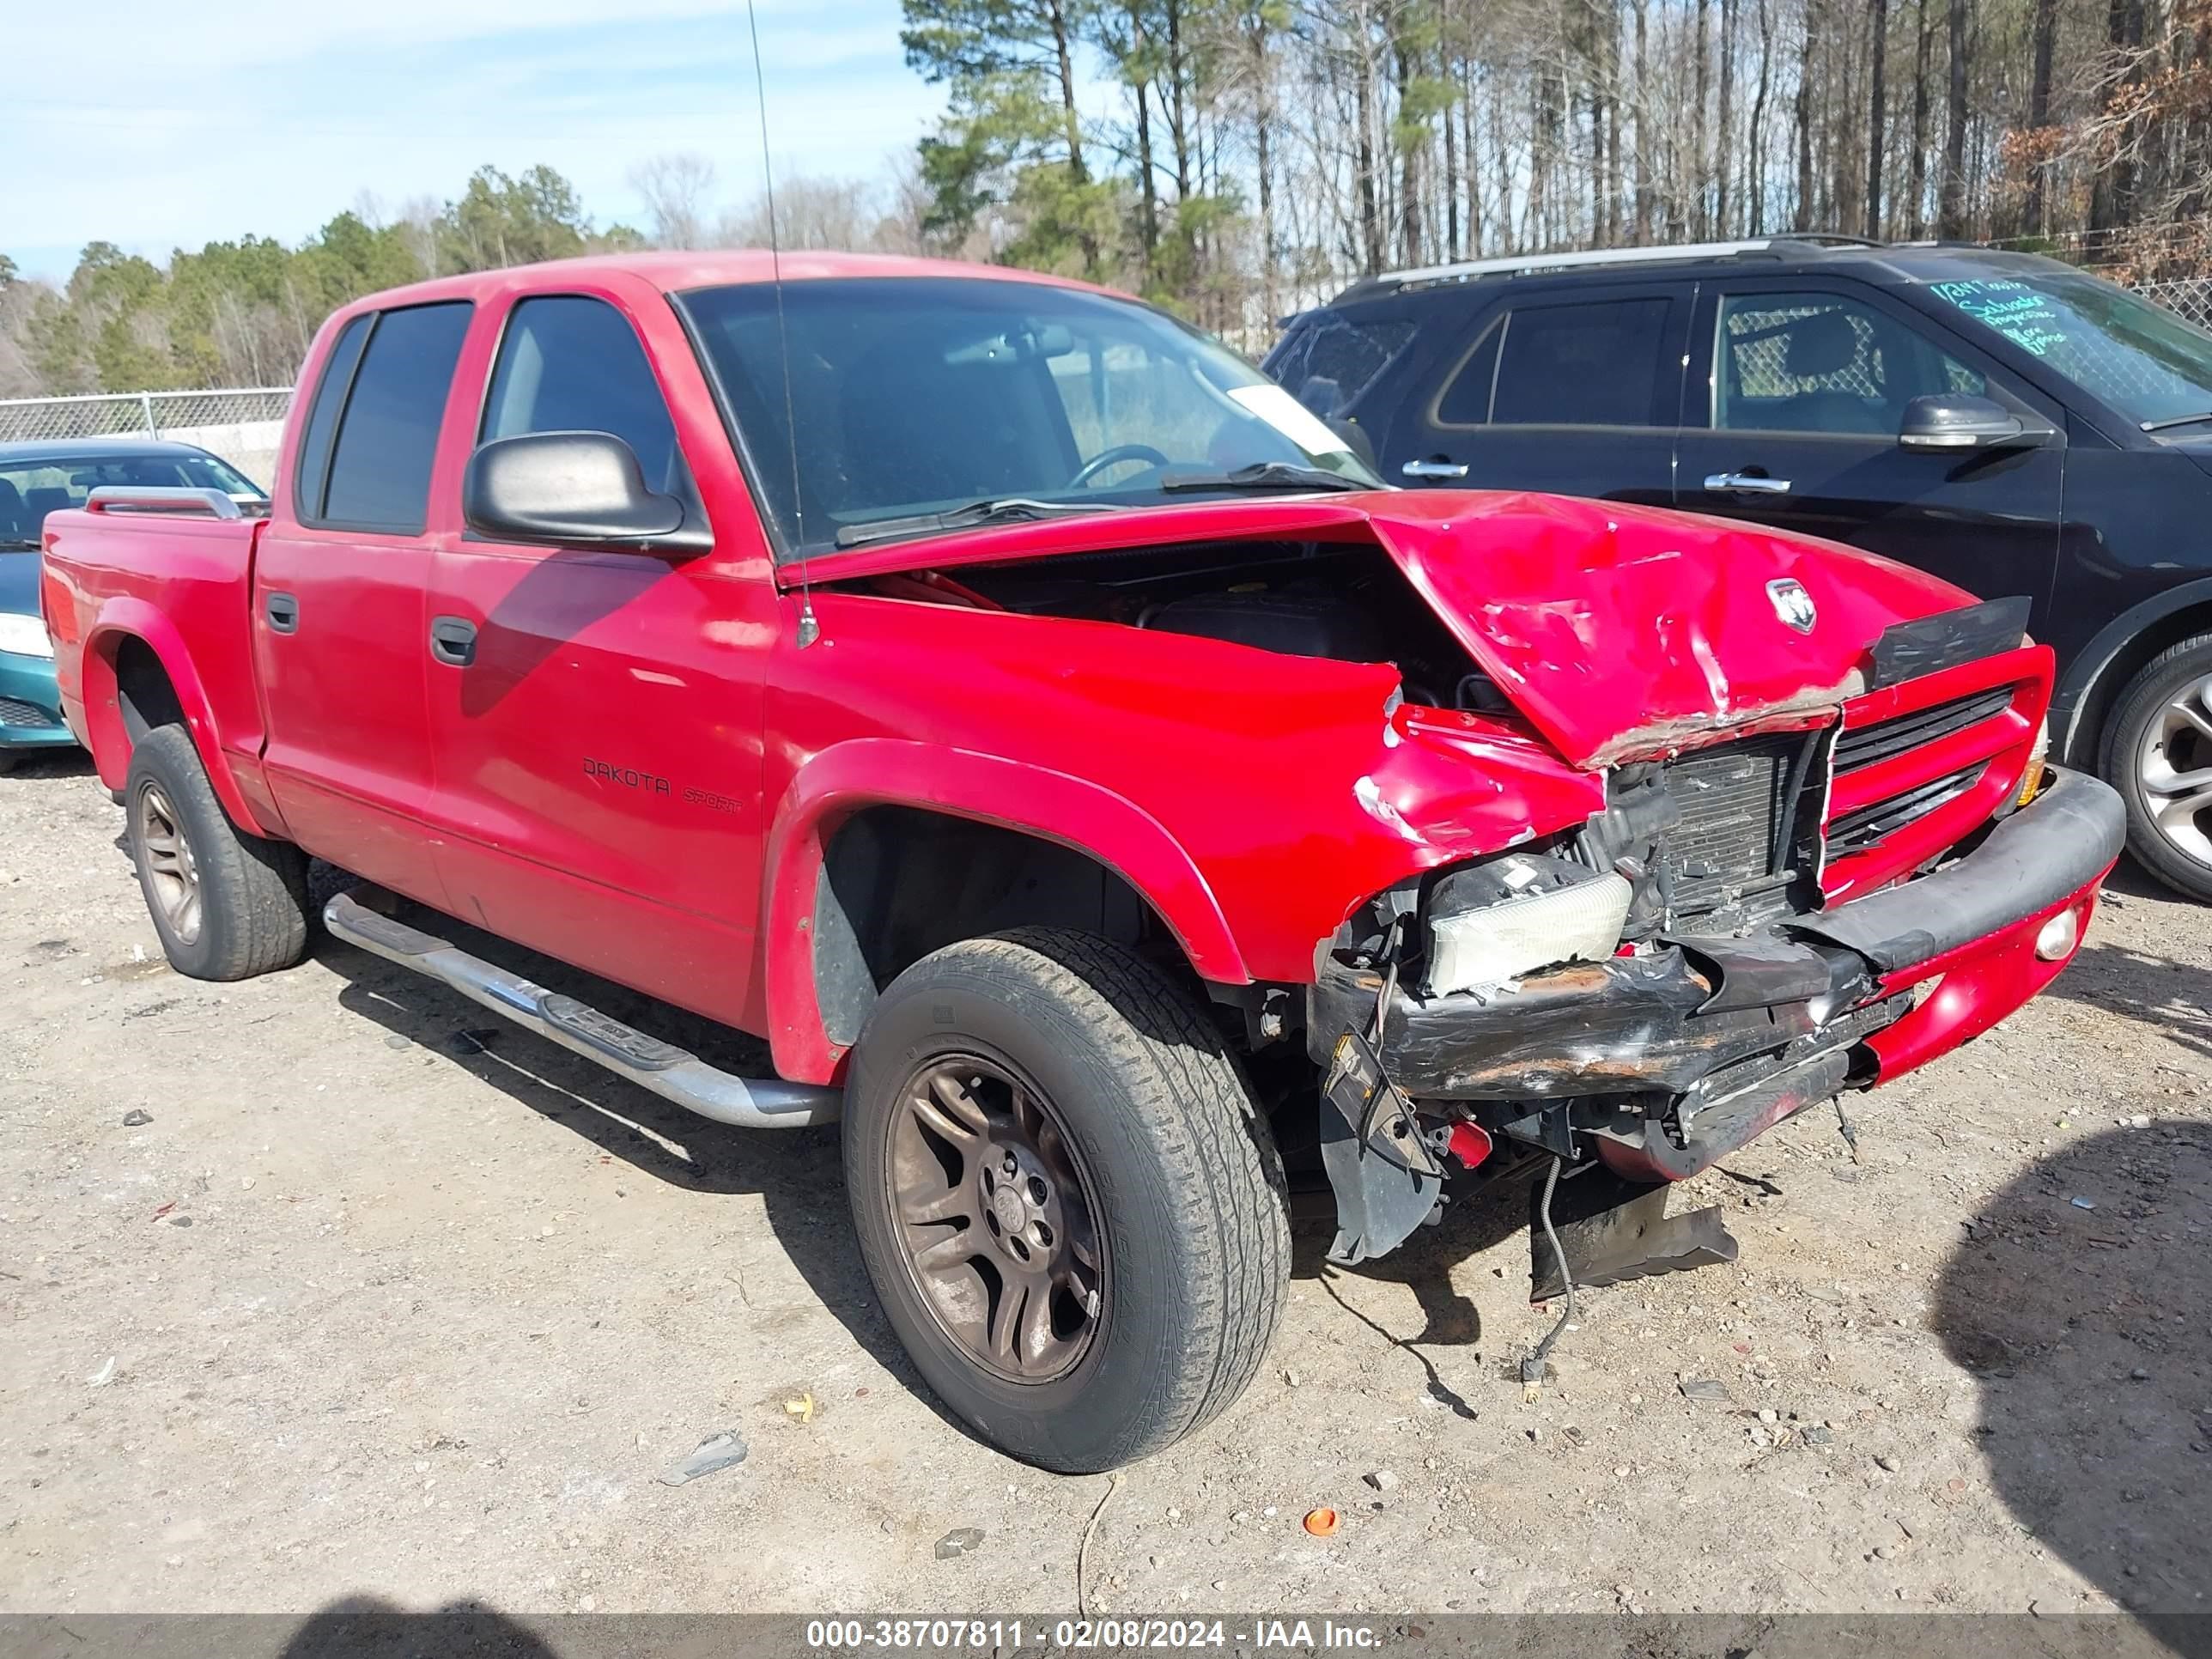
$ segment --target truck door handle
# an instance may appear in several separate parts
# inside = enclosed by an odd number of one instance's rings
[[[1780,495],[1789,493],[1792,488],[1790,480],[1745,472],[1724,472],[1710,475],[1704,481],[1704,489],[1710,493]]]
[[[438,617],[431,621],[429,634],[429,648],[431,655],[441,663],[454,666],[466,666],[472,663],[475,655],[477,633],[475,624],[463,618],[453,617]]]
[[[1469,470],[1466,464],[1456,464],[1442,458],[1409,460],[1401,466],[1401,475],[1410,478],[1433,480],[1454,480],[1465,478]]]
[[[264,613],[271,631],[289,635],[297,631],[299,616],[298,603],[295,596],[288,592],[272,591],[266,593],[264,599]]]

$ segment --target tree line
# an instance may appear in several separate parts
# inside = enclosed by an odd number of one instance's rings
[[[1313,298],[1347,276],[1487,255],[1820,230],[1885,239],[1972,238],[2058,251],[2140,277],[2212,267],[2205,231],[2212,170],[2212,0],[903,0],[908,63],[949,89],[949,116],[921,148],[928,228],[982,238],[994,254],[1133,285],[1224,327]],[[1079,109],[1087,67],[1103,65],[1116,107],[1096,120]]]
[[[904,0],[901,42],[910,66],[945,92],[944,118],[880,179],[785,179],[775,203],[783,246],[956,254],[1079,275],[1135,291],[1252,344],[1274,318],[1364,272],[1498,254],[1825,230],[1887,239],[1965,238],[2050,250],[2139,278],[2212,271],[2212,0]],[[372,289],[426,276],[608,248],[763,245],[769,229],[764,201],[721,207],[710,159],[655,156],[631,173],[645,222],[599,228],[557,171],[479,169],[457,199],[343,212],[296,248],[258,237],[175,252],[167,267],[94,242],[61,287],[27,280],[0,254],[0,396],[287,381],[328,310]]]

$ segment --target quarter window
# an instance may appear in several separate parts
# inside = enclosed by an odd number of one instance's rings
[[[1487,330],[1437,401],[1437,419],[1439,425],[1656,426],[1673,424],[1671,412],[1662,407],[1668,377],[1666,344],[1668,298],[1652,297],[1516,308]]]
[[[1809,292],[1727,295],[1722,301],[1714,389],[1714,426],[1723,429],[1802,432],[1887,436],[1899,431],[1907,404],[1915,398],[1947,392],[1986,395],[1986,380],[1978,372],[1882,311],[1844,295]]]
[[[331,453],[320,520],[334,526],[417,535],[424,529],[429,481],[447,395],[471,311],[468,302],[447,302],[386,312],[376,318],[343,404]]]
[[[615,307],[602,300],[574,295],[527,298],[516,306],[508,322],[486,402],[481,436],[485,441],[544,432],[593,431],[612,434],[629,445],[649,489],[688,497],[690,489],[667,405],[631,325]]]

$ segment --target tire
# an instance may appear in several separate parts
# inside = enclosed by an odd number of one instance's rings
[[[2129,851],[2144,869],[2178,891],[2199,901],[2212,902],[2212,795],[2201,811],[2186,810],[2197,790],[2183,787],[2160,787],[2199,769],[2212,770],[2212,729],[2200,730],[2180,709],[2185,705],[2212,727],[2212,634],[2179,641],[2144,666],[2125,686],[2106,725],[2100,750],[2100,773],[2120,792],[2127,809]]]
[[[172,724],[150,729],[134,746],[124,794],[127,840],[150,915],[171,967],[190,978],[233,981],[293,965],[304,955],[307,940],[306,859],[298,848],[247,834],[233,824],[216,795],[191,739],[183,726]]]
[[[1206,1012],[1133,951],[1078,932],[1026,927],[943,947],[900,974],[873,1007],[851,1060],[842,1133],[846,1175],[863,1260],[890,1322],[924,1378],[954,1414],[1011,1456],[1070,1474],[1108,1470],[1157,1452],[1210,1421],[1241,1394],[1260,1365],[1282,1310],[1290,1255],[1282,1168],[1268,1127]],[[1025,1231],[1008,1232],[1005,1181],[989,1189],[975,1169],[1006,1170],[1023,1133],[1015,1088],[1032,1091],[1032,1139],[1054,1183]],[[1039,1237],[1048,1218],[1062,1230],[1048,1242],[1074,1252],[1065,1284],[1033,1330],[1038,1301],[1006,1302],[1021,1267],[1006,1254],[1015,1238]],[[1012,1149],[963,1158],[909,1106],[928,1076],[984,1110],[981,1144]],[[915,1261],[919,1238],[989,1235],[988,1248],[933,1280]],[[1022,1321],[1012,1356],[988,1357],[977,1348],[1009,1305]],[[946,1194],[923,1205],[901,1200],[918,1168],[922,1188],[943,1181]],[[961,1211],[928,1231],[908,1221],[932,1205]],[[1086,1226],[1096,1258],[1086,1280],[1079,1260]],[[954,1328],[955,1314],[976,1322],[966,1341]],[[950,1124],[958,1114],[939,1103],[935,1116]],[[1046,1189],[1030,1179],[1019,1189],[1032,1198]],[[942,1166],[933,1176],[916,1146]]]

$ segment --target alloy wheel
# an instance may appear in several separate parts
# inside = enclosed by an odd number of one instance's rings
[[[2136,776],[2147,815],[2161,836],[2180,853],[2200,863],[2212,865],[2212,675],[2185,683],[2161,707],[2146,727],[2137,757]]]
[[[149,894],[163,921],[179,943],[190,945],[198,939],[202,920],[201,884],[196,854],[179,815],[164,789],[151,782],[141,789],[137,799],[137,838],[143,857]]]
[[[1042,1383],[1064,1377],[1079,1364],[1098,1330],[1108,1291],[1107,1262],[1089,1182],[1055,1109],[1041,1091],[1005,1063],[969,1055],[938,1055],[922,1064],[908,1079],[890,1127],[889,1197],[909,1272],[924,1303],[949,1337],[979,1366],[1009,1382]]]

